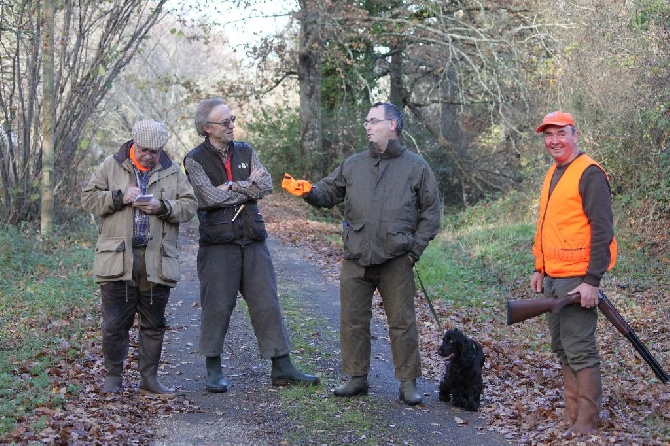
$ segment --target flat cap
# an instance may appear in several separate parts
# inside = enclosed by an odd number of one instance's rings
[[[161,122],[149,119],[137,121],[132,128],[132,137],[135,143],[142,148],[151,149],[159,149],[164,147],[169,138],[169,134],[165,125]]]

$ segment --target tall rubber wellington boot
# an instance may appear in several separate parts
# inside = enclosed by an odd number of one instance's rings
[[[598,435],[599,416],[602,404],[602,389],[600,367],[596,366],[582,369],[577,372],[578,388],[578,415],[575,424],[565,434],[569,436],[576,435]]]
[[[344,397],[349,397],[359,395],[368,395],[369,385],[367,379],[367,374],[363,375],[357,376],[352,376],[350,380],[345,384],[336,388],[333,392],[335,396]]]
[[[225,393],[227,390],[227,383],[223,376],[221,368],[221,355],[213,357],[206,357],[206,368],[207,372],[206,385],[206,391],[213,393]]]
[[[564,384],[564,401],[565,405],[564,420],[565,425],[569,428],[573,426],[577,420],[579,399],[578,397],[579,391],[577,376],[576,372],[567,364],[563,364],[562,368]]]
[[[106,365],[107,373],[105,377],[104,384],[101,392],[108,393],[119,393],[122,388],[122,380],[123,362],[120,364],[117,363],[113,364],[105,360]]]
[[[408,405],[412,406],[420,404],[422,400],[421,394],[417,391],[416,380],[410,380],[408,381],[402,381],[399,390],[400,400]]]
[[[163,386],[159,381],[157,375],[162,348],[164,330],[140,330],[138,355],[139,357],[139,368],[141,379],[139,388],[142,394],[151,394],[165,398],[173,398],[176,396],[174,389]]]
[[[105,335],[103,332],[102,347],[105,365],[107,372],[102,390],[105,393],[117,393],[121,391],[122,387],[122,380],[124,361],[127,356],[128,350],[128,342],[127,338],[119,340]]]
[[[280,357],[272,358],[272,363],[271,380],[273,386],[285,386],[294,384],[311,385],[317,385],[320,381],[319,377],[303,373],[297,370],[293,365],[288,354]]]

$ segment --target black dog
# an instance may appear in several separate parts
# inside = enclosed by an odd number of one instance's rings
[[[453,328],[444,333],[442,344],[438,350],[440,356],[451,359],[447,362],[444,376],[439,385],[439,397],[441,401],[449,402],[453,396],[453,406],[462,408],[469,411],[477,411],[480,406],[480,397],[483,389],[482,370],[486,358],[480,344],[464,335],[460,330]]]

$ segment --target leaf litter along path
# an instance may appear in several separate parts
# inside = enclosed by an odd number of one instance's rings
[[[280,401],[279,391],[270,384],[270,361],[260,359],[255,338],[246,314],[246,307],[238,302],[225,343],[223,357],[224,373],[229,385],[228,393],[221,394],[207,393],[204,389],[205,372],[204,359],[197,352],[200,311],[195,261],[197,229],[192,223],[183,228],[181,259],[185,276],[171,297],[169,322],[172,328],[164,348],[164,382],[176,386],[180,394],[174,404],[182,403],[195,409],[158,418],[149,427],[153,432],[152,445],[239,445],[314,444],[348,444],[364,440],[365,444],[452,445],[494,445],[507,444],[503,436],[488,429],[480,413],[464,412],[438,400],[436,379],[419,379],[419,390],[424,393],[424,405],[408,407],[398,399],[399,384],[394,377],[387,329],[381,316],[373,320],[373,346],[369,396],[356,398],[361,417],[373,416],[385,422],[369,431],[357,432],[355,428],[331,432],[318,432],[287,415]],[[289,329],[294,345],[298,336],[312,345],[318,356],[297,351],[291,355],[309,372],[317,373],[322,381],[311,398],[317,401],[328,398],[340,400],[332,395],[333,388],[344,381],[340,371],[338,331],[339,327],[339,295],[332,278],[338,267],[331,265],[330,274],[326,262],[317,267],[314,257],[323,246],[293,246],[279,241],[273,237],[269,241],[277,274],[280,296],[291,295],[290,313],[296,305],[303,314],[289,324],[299,331]],[[286,222],[289,215],[277,215],[271,204],[262,209],[272,233],[283,229],[277,219]],[[309,320],[309,331],[300,330],[301,319]],[[303,240],[324,236],[318,229],[316,234],[306,235]],[[287,433],[291,433],[291,440],[285,440]],[[303,228],[303,235],[311,232]]]
[[[224,396],[204,393],[204,360],[196,353],[199,316],[195,263],[197,228],[194,221],[184,226],[181,244],[185,276],[171,297],[168,320],[172,325],[167,337],[160,379],[179,388],[181,395],[171,402],[140,395],[137,388],[136,328],[131,331],[131,353],[126,365],[123,392],[117,395],[100,394],[104,374],[98,325],[94,322],[80,338],[70,340],[81,354],[72,359],[69,348],[50,352],[56,364],[48,371],[55,395],[62,396],[65,402],[61,408],[48,403],[35,409],[31,416],[19,419],[15,430],[0,439],[0,444],[55,444],[62,445],[165,444],[278,444],[284,432],[308,430],[310,426],[296,426],[281,411],[277,390],[270,387],[269,362],[259,360],[256,344],[240,305],[236,311],[226,345],[225,371],[231,388]],[[416,301],[424,376],[419,383],[420,390],[428,394],[425,407],[410,408],[398,402],[383,315],[376,301],[373,332],[375,336],[370,397],[359,398],[361,413],[380,409],[389,422],[379,428],[380,444],[465,444],[448,435],[465,435],[475,444],[496,444],[494,430],[514,444],[541,445],[568,444],[561,439],[562,394],[560,370],[553,356],[547,350],[547,332],[541,317],[507,328],[503,300],[492,307],[455,309],[431,295],[444,327],[457,326],[482,342],[487,355],[481,413],[473,414],[452,409],[449,404],[437,401],[436,388],[445,363],[436,353],[440,336],[424,299],[418,292]],[[282,295],[290,295],[309,305],[304,311],[310,317],[318,315],[324,324],[320,331],[292,333],[294,343],[298,336],[315,344],[320,355],[297,353],[293,356],[322,377],[323,383],[315,392],[315,398],[332,398],[331,389],[340,382],[336,280],[339,274],[340,251],[336,241],[340,236],[339,225],[310,221],[307,204],[280,191],[260,202],[273,238],[271,243]],[[599,438],[572,440],[570,444],[670,445],[670,386],[661,385],[633,348],[603,317],[598,326],[598,341],[601,348],[604,389]],[[670,368],[670,289],[639,289],[632,283],[606,286],[607,294],[667,372]],[[508,298],[528,298],[524,278],[509,286]],[[97,319],[99,308],[74,311],[72,319]],[[356,442],[355,433],[340,433],[340,444]],[[456,417],[468,423],[460,425]],[[660,257],[667,262],[667,252]]]
[[[379,444],[505,444],[503,436],[513,444],[536,445],[611,445],[670,445],[670,391],[658,381],[625,339],[602,317],[599,322],[598,341],[601,349],[604,389],[600,437],[576,438],[568,442],[562,439],[562,385],[559,366],[548,348],[547,332],[542,317],[507,328],[503,301],[487,308],[456,309],[434,298],[436,309],[444,327],[456,326],[480,340],[487,355],[481,413],[473,414],[451,409],[450,405],[438,401],[435,392],[445,362],[435,354],[440,336],[424,299],[418,293],[416,303],[419,324],[424,379],[420,380],[420,390],[427,393],[426,410],[407,407],[397,401],[397,383],[394,379],[382,313],[377,299],[375,313],[371,395],[361,410],[385,410],[389,426],[380,426]],[[157,444],[277,444],[284,431],[309,430],[309,426],[296,426],[280,412],[275,390],[269,384],[269,364],[258,359],[254,338],[238,306],[227,342],[238,350],[234,354],[228,347],[227,374],[232,389],[223,396],[203,393],[204,363],[195,352],[195,341],[174,338],[166,346],[166,358],[172,358],[173,349],[186,349],[192,368],[179,372],[176,360],[167,365],[169,383],[193,388],[168,408],[155,401],[151,418],[161,418],[156,430],[142,431]],[[311,298],[333,294],[320,309],[307,314],[322,314],[328,322],[321,333],[333,335],[312,340],[322,346],[323,358],[301,357],[303,361],[322,377],[321,398],[332,398],[331,389],[340,381],[337,335],[338,324],[336,282],[339,274],[340,250],[335,240],[341,235],[339,225],[310,221],[307,204],[281,193],[263,199],[262,207],[270,233],[284,245],[272,244],[281,293],[293,292],[299,301],[314,302]],[[670,305],[664,289],[619,293],[617,288],[606,292],[666,370],[670,361]],[[528,298],[524,277],[519,284],[509,285],[509,298]],[[353,433],[343,433],[341,438],[328,444],[351,443],[357,441]],[[280,257],[293,251],[292,246],[299,250],[291,263],[285,263]],[[193,331],[198,323],[198,313],[192,313],[187,323]],[[327,278],[327,283],[310,281],[320,277],[319,271]],[[470,443],[449,435],[464,435]],[[198,292],[188,287],[192,300]],[[197,280],[187,272],[185,281]],[[188,289],[183,281],[176,291]],[[411,436],[402,427],[413,427]],[[181,258],[194,259],[194,252]],[[296,293],[302,290],[304,299]]]

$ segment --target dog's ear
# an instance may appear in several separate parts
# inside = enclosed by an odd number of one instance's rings
[[[474,361],[477,353],[477,348],[475,342],[469,338],[465,338],[463,342],[462,358],[468,363]]]

